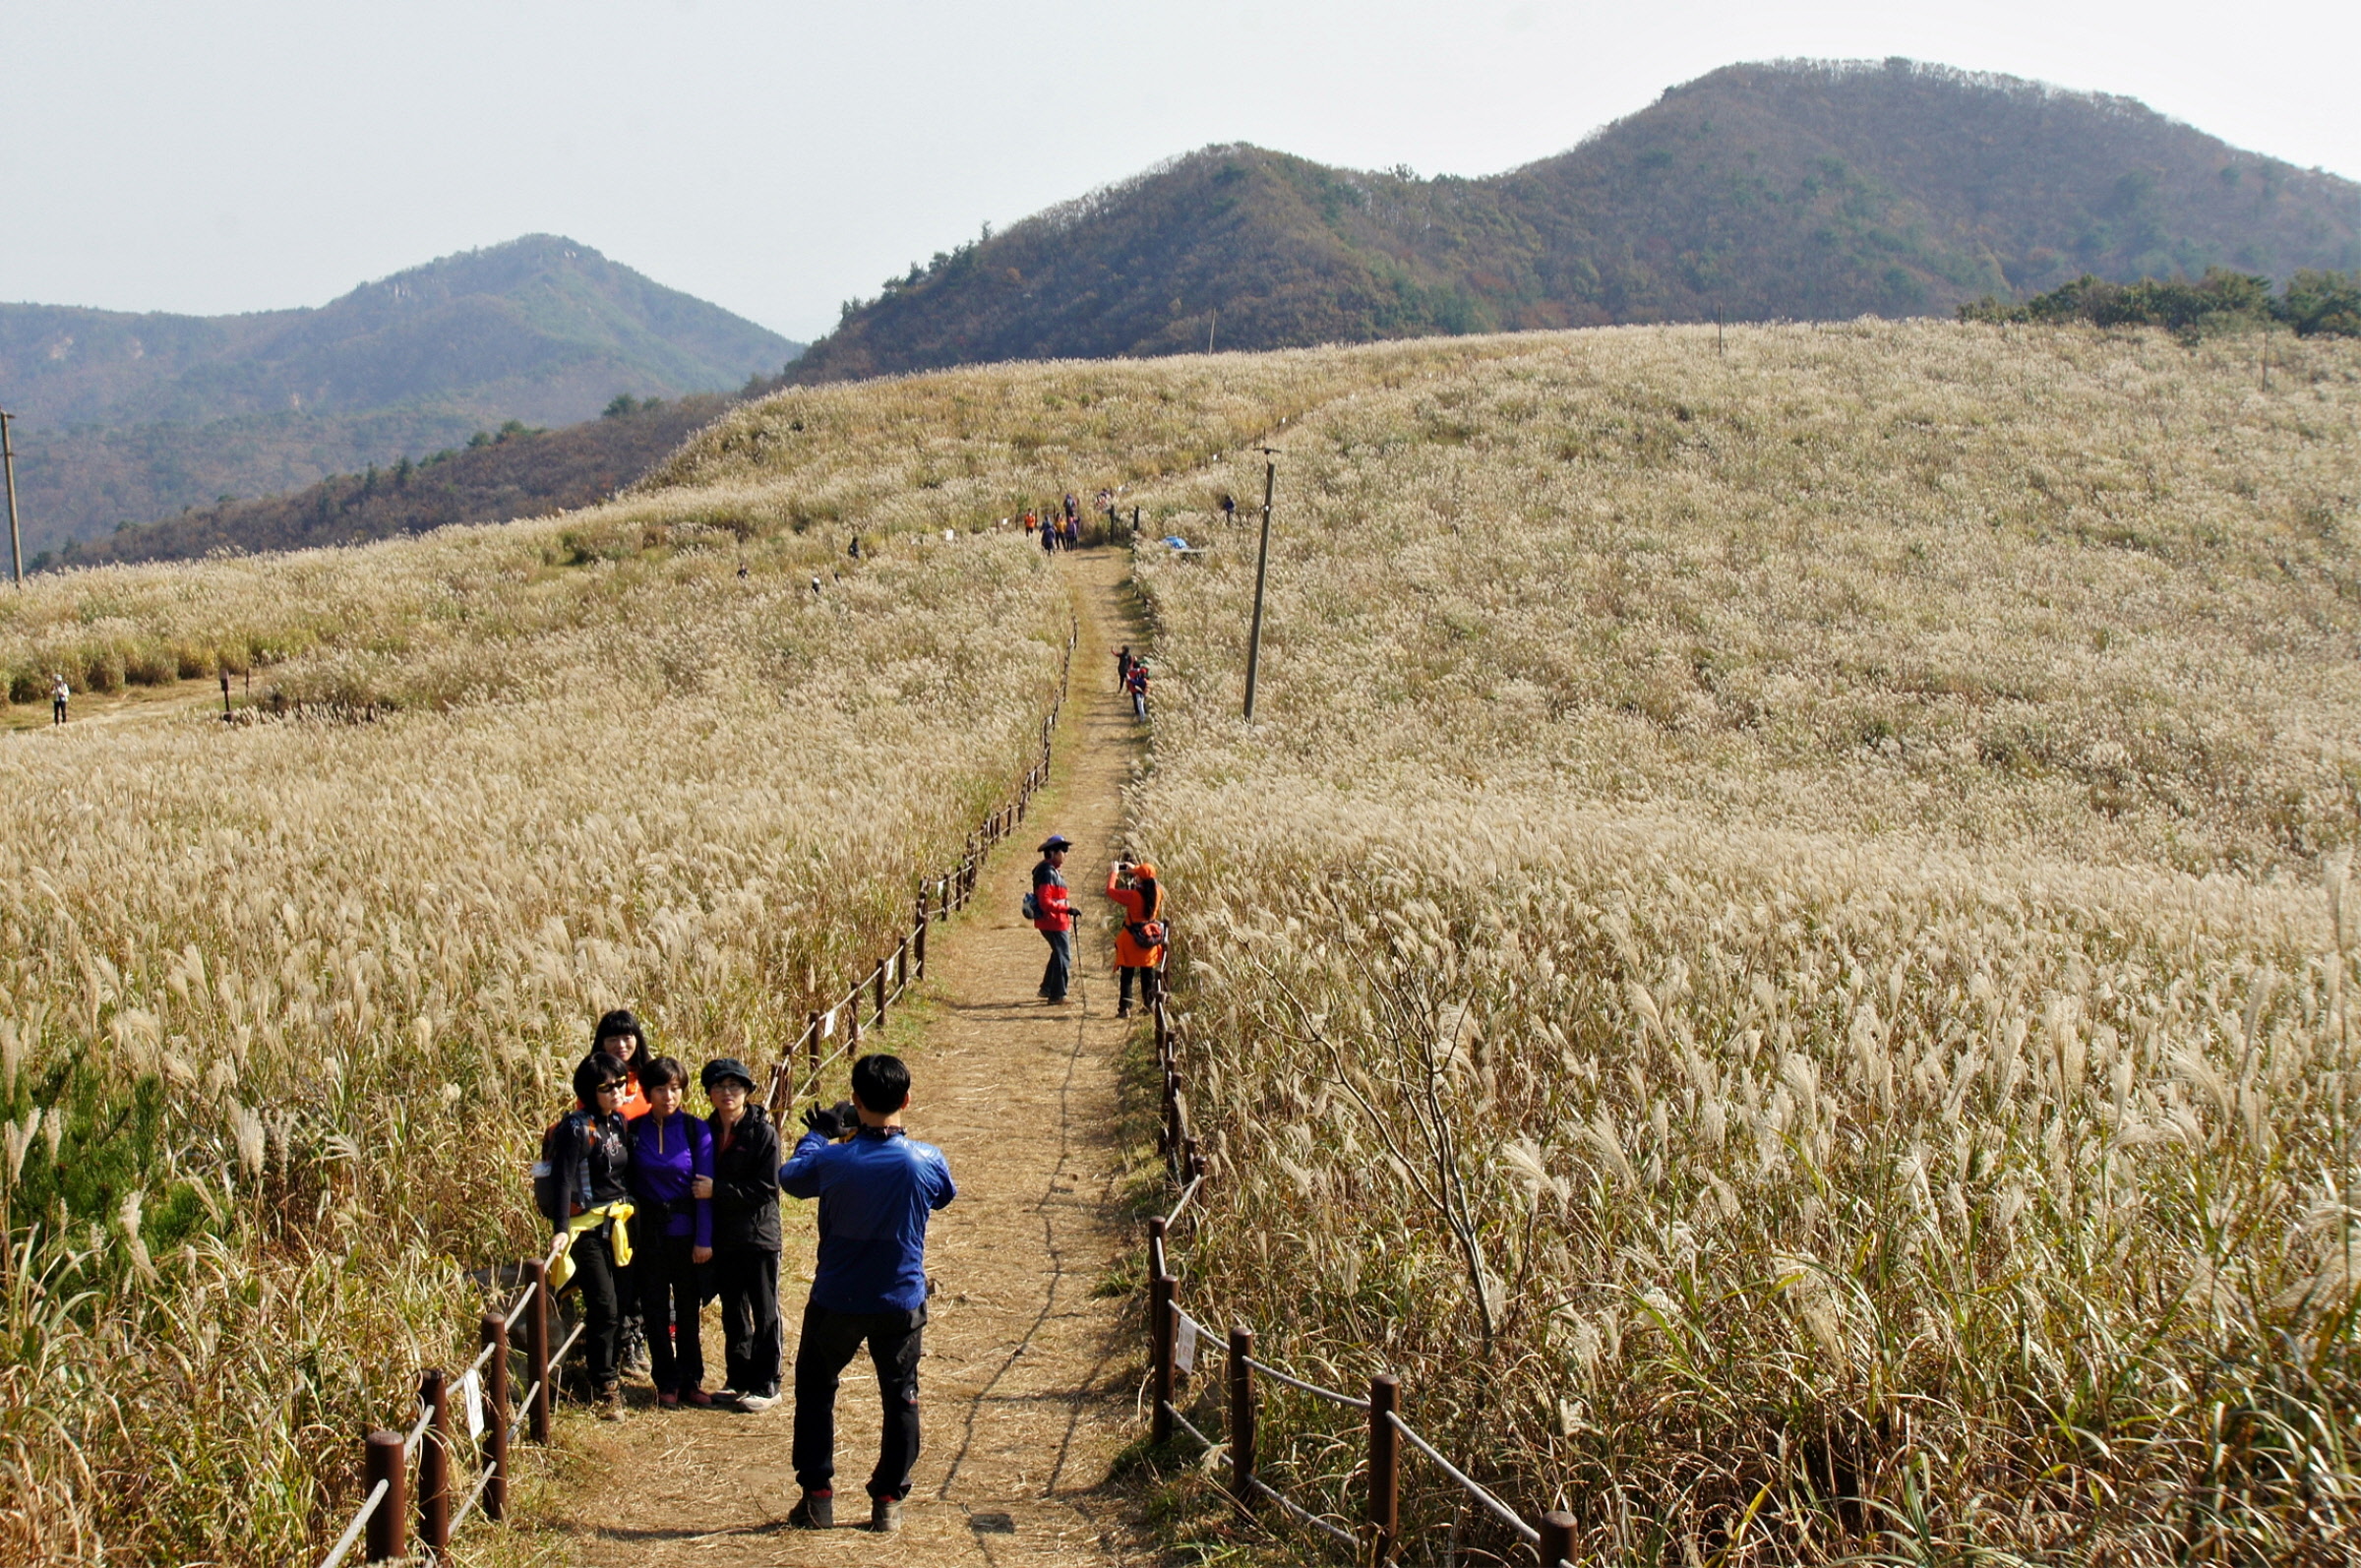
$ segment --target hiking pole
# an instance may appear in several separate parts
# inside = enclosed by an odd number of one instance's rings
[[[1260,539],[1245,682],[1243,717],[1248,723],[1253,720],[1257,682],[1273,495],[1275,484],[1275,449],[1259,448],[1266,457],[1265,496],[1262,509]]]

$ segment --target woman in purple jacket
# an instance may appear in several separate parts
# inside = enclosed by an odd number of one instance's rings
[[[702,1387],[698,1268],[712,1258],[710,1201],[693,1196],[694,1181],[713,1175],[710,1132],[702,1121],[681,1111],[686,1073],[675,1057],[657,1056],[640,1068],[639,1085],[649,1104],[648,1112],[630,1123],[633,1155],[630,1179],[638,1210],[635,1223],[635,1265],[647,1333],[651,1374],[659,1407],[712,1404]]]

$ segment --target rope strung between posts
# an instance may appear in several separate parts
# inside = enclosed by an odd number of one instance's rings
[[[1245,1354],[1250,1333],[1237,1347],[1223,1345],[1179,1304],[1175,1273],[1164,1250],[1176,1224],[1203,1189],[1206,1172],[1188,1113],[1181,1073],[1183,1029],[1167,1008],[1168,985],[1151,1004],[1158,1065],[1164,1086],[1165,1125],[1159,1139],[1175,1179],[1182,1184],[1178,1200],[1165,1216],[1150,1221],[1152,1360],[1160,1420],[1177,1424],[1209,1450],[1215,1446],[1168,1398],[1176,1373],[1194,1370],[1194,1347],[1207,1341],[1237,1357],[1232,1395],[1251,1387],[1238,1380],[1253,1372],[1341,1408],[1382,1415],[1384,1429],[1405,1439],[1522,1541],[1542,1553],[1546,1568],[1572,1545],[1575,1522],[1563,1513],[1545,1514],[1538,1529],[1457,1466],[1406,1422],[1392,1407],[1397,1396],[1392,1378],[1373,1379],[1370,1399],[1362,1399],[1306,1380]],[[1250,1404],[1233,1482],[1281,1505],[1292,1515],[1358,1550],[1358,1538],[1298,1505],[1254,1475]],[[1381,1513],[1373,1495],[1371,1521],[1383,1541],[1395,1531],[1390,1501]],[[1372,1467],[1380,1460],[1375,1426],[1369,1440]],[[1170,967],[1170,935],[1161,967]],[[1389,1448],[1386,1457],[1387,1474],[1396,1463]],[[1382,1410],[1371,1404],[1382,1393]],[[1157,1435],[1170,1435],[1169,1423]]]
[[[1179,1410],[1168,1403],[1165,1408],[1168,1415],[1203,1446],[1210,1449],[1218,1445],[1201,1431]]]
[[[1280,1382],[1337,1405],[1362,1411],[1369,1409],[1368,1401],[1304,1381],[1252,1357],[1245,1357],[1245,1363],[1256,1371],[1271,1377]]]
[[[797,1061],[834,1035],[838,1015],[849,1007],[848,1028],[834,1050],[811,1062],[814,1078],[854,1052],[865,1000],[874,996],[878,1026],[884,1026],[889,1006],[907,995],[925,968],[928,924],[967,905],[990,851],[1015,830],[1034,795],[1050,781],[1054,733],[1068,694],[1080,624],[1070,617],[1057,692],[1042,719],[1039,753],[1015,783],[1014,795],[969,835],[960,859],[941,876],[919,881],[914,925],[821,1015],[817,1014],[775,1066],[770,1098],[776,1111],[794,1094]],[[540,1356],[553,1298],[541,1280],[529,1278],[523,1291],[505,1312],[485,1314],[487,1341],[459,1378],[472,1415],[481,1408],[475,1381],[491,1369],[500,1388],[507,1388],[507,1367],[499,1358],[508,1337],[536,1305],[527,1352],[534,1376],[517,1406],[496,1405],[495,1433],[500,1444],[521,1417],[543,1436],[548,1389],[587,1327],[579,1322],[552,1355]],[[390,1538],[397,1542],[404,1527],[401,1478],[414,1457],[421,1467],[421,1487],[428,1486],[422,1444],[438,1418],[448,1416],[448,1392],[436,1403],[424,1402],[416,1423],[398,1443],[370,1436],[363,1444],[374,1467],[388,1451],[396,1453],[392,1479],[382,1472],[319,1568],[337,1568],[394,1497]],[[427,1522],[438,1516],[421,1511],[421,1526],[441,1536],[425,1543],[431,1555],[478,1509],[497,1480],[504,1488],[487,1507],[494,1517],[505,1513],[505,1474],[514,1467],[487,1453],[474,1488],[447,1525]],[[432,1492],[435,1510],[442,1508],[444,1473],[437,1470]],[[398,1544],[389,1548],[372,1533],[371,1553],[399,1552]],[[554,1266],[561,1242],[555,1241],[540,1267]],[[455,1447],[446,1435],[442,1448]]]
[[[1200,1176],[1191,1178],[1181,1193],[1180,1199],[1166,1217],[1165,1221],[1168,1232],[1176,1225],[1183,1212],[1199,1190],[1204,1179]]]
[[[342,1535],[320,1564],[320,1568],[336,1568],[350,1548],[359,1538],[362,1532],[388,1493],[392,1482],[381,1479],[370,1492]]]
[[[1489,1510],[1530,1545],[1540,1545],[1540,1534],[1491,1493],[1463,1473],[1394,1413],[1388,1412],[1385,1417],[1391,1426],[1407,1439],[1474,1498]]]
[[[453,1516],[449,1529],[454,1535],[478,1503],[497,1473],[497,1462],[488,1462],[484,1467],[476,1485],[460,1508]]]
[[[430,1404],[423,1407],[417,1422],[403,1440],[402,1448],[405,1459],[413,1456],[436,1413],[437,1407]]]
[[[1352,1549],[1359,1545],[1352,1533],[1305,1509],[1255,1477],[1248,1477],[1247,1483],[1257,1494],[1277,1503],[1300,1521],[1319,1530]]]

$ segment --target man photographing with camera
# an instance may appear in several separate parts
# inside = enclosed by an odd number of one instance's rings
[[[905,1135],[902,1119],[910,1102],[910,1071],[896,1056],[877,1053],[857,1058],[850,1073],[854,1100],[827,1111],[816,1104],[803,1115],[808,1130],[779,1174],[780,1187],[793,1197],[818,1200],[818,1258],[795,1361],[795,1406],[792,1461],[804,1495],[788,1516],[791,1527],[832,1528],[834,1407],[840,1373],[865,1340],[878,1374],[883,1409],[879,1458],[869,1482],[872,1530],[894,1532],[920,1446],[918,1371],[928,1290],[923,1253],[930,1214],[951,1203],[956,1191],[941,1152]]]

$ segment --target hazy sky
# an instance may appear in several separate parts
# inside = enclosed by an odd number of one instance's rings
[[[1996,0],[1974,7],[1704,0],[1656,6],[1531,0],[340,0],[121,3],[0,0],[0,299],[213,313],[324,302],[359,282],[449,252],[553,231],[799,338],[827,330],[842,300],[973,234],[1208,143],[1244,140],[1346,165],[1482,175],[1551,154],[1681,82],[1728,62],[1785,57],[1916,58],[2131,95],[2244,148],[2361,178],[2361,119],[2354,89],[2361,4],[2313,0],[2248,9],[2149,0]]]

